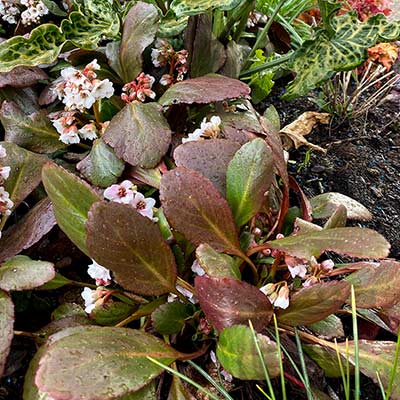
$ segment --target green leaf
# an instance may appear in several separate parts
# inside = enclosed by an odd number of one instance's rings
[[[387,21],[385,16],[380,14],[373,16],[364,22],[360,22],[355,13],[347,13],[330,19],[330,26],[326,29],[319,29],[312,40],[305,41],[299,49],[294,52],[288,65],[296,74],[295,80],[288,85],[287,91],[283,98],[289,100],[307,93],[331,77],[335,72],[352,70],[363,62],[367,57],[367,49],[380,42],[391,42],[400,39],[400,22],[396,21],[391,22]]]
[[[120,61],[122,76],[124,82],[129,82],[134,80],[143,70],[142,63],[142,53],[153,41],[157,32],[159,16],[155,6],[142,2],[137,2],[129,11],[125,19],[124,24],[122,38],[120,48]]]
[[[173,10],[168,10],[167,14],[161,18],[159,29],[158,33],[160,37],[171,37],[175,36],[179,34],[186,28],[188,22],[189,16],[183,16],[178,19],[172,11]]]
[[[44,353],[40,360],[35,379],[35,383],[42,392],[54,398],[78,398],[82,400],[97,399],[109,400],[118,398],[141,389],[164,370],[148,360],[147,356],[153,357],[167,365],[174,361],[178,355],[176,351],[158,339],[139,330],[109,327],[85,327],[83,328],[70,328],[51,336],[45,347]]]
[[[124,160],[133,166],[140,166],[146,168],[153,168],[159,163],[168,150],[171,140],[172,133],[167,121],[163,115],[161,108],[158,104],[153,102],[145,104],[135,101],[125,106],[111,121],[103,136],[104,142],[112,147],[118,157]]]
[[[195,278],[195,285],[196,291],[201,307],[207,318],[215,327],[218,331],[222,331],[225,327],[242,324],[247,324],[249,319],[252,321],[255,330],[260,331],[270,322],[272,315],[272,307],[267,297],[256,287],[247,283],[231,278],[213,278],[204,276]]]
[[[27,290],[35,288],[40,286],[54,278],[55,275],[54,264],[50,262],[32,260],[28,256],[18,255],[0,265],[0,289],[7,291]]]
[[[254,104],[258,104],[263,100],[270,94],[275,83],[273,79],[276,73],[270,72],[262,73],[256,74],[250,82],[249,85],[252,89],[251,97]]]
[[[393,260],[382,260],[379,264],[375,263],[374,265],[366,266],[358,271],[353,273],[344,279],[350,284],[354,286],[357,308],[367,308],[390,307],[398,302],[398,289],[400,285],[400,263]]]
[[[157,389],[156,387],[155,380],[152,380],[151,382],[142,388],[137,391],[133,393],[128,394],[122,397],[118,398],[118,400],[153,400],[157,398]]]
[[[40,153],[50,153],[66,147],[66,145],[59,140],[59,135],[48,118],[46,111],[42,110],[29,115],[26,115],[15,103],[6,101],[2,105],[0,111],[0,119],[5,131],[5,141],[14,143],[33,152]]]
[[[9,192],[10,198],[14,204],[13,210],[15,210],[18,206],[39,184],[41,180],[41,171],[42,167],[48,160],[45,158],[22,148],[15,144],[6,142],[0,142],[6,151],[7,155],[0,160],[0,166],[10,166],[11,168],[10,174],[8,178],[4,183],[4,187],[7,192]],[[9,216],[3,215],[0,226],[0,230],[4,225]]]
[[[347,218],[351,219],[360,220],[369,220],[372,218],[372,214],[361,204],[355,200],[347,196],[340,193],[333,192],[329,192],[314,197],[310,199],[312,210],[313,218],[318,219],[322,219],[331,217],[338,207],[342,205],[346,208],[347,212]]]
[[[207,11],[212,8],[218,8],[224,10],[230,10],[239,5],[242,0],[185,0],[173,0],[171,3],[170,8],[175,14],[178,18],[185,15],[194,15],[203,13]]]
[[[0,250],[0,263],[11,257],[12,257],[36,243],[56,225],[56,222],[52,207],[50,200],[46,197],[39,202],[26,214],[2,234],[0,241],[1,245]]]
[[[333,314],[322,320],[307,326],[308,330],[309,329],[320,338],[328,340],[332,340],[336,338],[344,337],[344,333],[343,326],[342,322],[340,318]]]
[[[271,123],[274,128],[278,131],[280,131],[281,127],[280,121],[280,117],[278,112],[276,108],[272,105],[270,105],[264,112],[263,116],[265,119],[266,120]]]
[[[159,102],[162,106],[166,106],[174,104],[190,104],[194,103],[205,104],[235,98],[247,96],[250,92],[250,88],[245,84],[238,80],[215,74],[209,74],[204,76],[179,82],[175,84],[167,90],[159,100]]]
[[[349,228],[336,228],[302,234],[268,242],[272,248],[280,250],[297,257],[309,260],[312,256],[317,257],[324,252],[329,250],[341,254],[349,255],[353,257],[368,258],[384,258],[388,256],[390,245],[382,236],[373,230],[353,227]]]
[[[90,314],[90,318],[94,320],[98,325],[105,326],[111,326],[115,325],[131,315],[134,310],[134,306],[128,304],[123,302],[106,302],[105,304],[97,305],[94,309]]]
[[[14,312],[14,306],[12,301],[6,293],[0,290],[0,350],[0,377],[3,374],[7,357],[10,349],[11,343],[13,336]]]
[[[349,296],[350,290],[350,285],[344,281],[330,281],[332,282],[322,283],[301,289],[290,298],[290,303],[288,309],[277,311],[277,317],[279,322],[292,326],[305,325],[309,325],[322,320],[339,310]]]
[[[176,165],[194,170],[198,172],[210,180],[224,197],[226,193],[226,173],[228,166],[234,155],[239,150],[240,145],[236,142],[224,139],[211,139],[199,141],[191,141],[178,146],[175,150],[173,156]]]
[[[347,218],[347,210],[345,206],[344,205],[340,205],[329,218],[325,224],[324,225],[324,229],[329,229],[341,227],[345,227],[346,226]]]
[[[164,241],[157,225],[148,218],[141,215],[130,205],[121,204],[114,202],[99,202],[92,207],[89,213],[89,219],[87,223],[87,243],[90,254],[98,263],[112,270],[116,281],[126,289],[145,295],[157,295],[167,293],[175,290],[176,268],[174,257],[172,251]]]
[[[46,165],[43,169],[42,173],[43,183],[47,193],[53,204],[54,213],[59,226],[73,243],[84,253],[88,254],[86,246],[86,234],[85,225],[87,220],[88,212],[93,203],[101,200],[88,184],[61,167],[54,165]]]
[[[243,255],[240,246],[232,214],[227,202],[220,194],[210,181],[198,173],[189,169],[179,167],[164,174],[161,181],[160,197],[165,215],[172,226],[189,240],[196,245],[207,243],[212,246],[215,250],[241,256]]]
[[[275,175],[272,152],[263,139],[258,138],[243,145],[230,162],[227,171],[227,199],[234,216],[236,225],[240,227],[249,221],[262,207],[266,200],[265,195],[269,188]]]
[[[45,352],[45,346],[43,346],[38,349],[36,353],[31,360],[27,371],[24,379],[23,398],[25,400],[51,400],[51,398],[45,394],[40,392],[37,387],[35,383],[35,379],[36,371],[39,365],[39,361]]]
[[[170,303],[166,303],[158,307],[152,314],[152,320],[154,327],[159,334],[166,335],[176,334],[181,331],[185,324],[185,319],[189,317],[193,314],[193,307],[189,304],[184,304],[178,301],[175,301]]]
[[[48,0],[42,0],[42,1],[48,9],[50,13],[54,15],[63,17],[68,15],[65,11],[60,8],[54,1]]]
[[[86,317],[87,315],[84,310],[81,306],[75,303],[64,303],[59,306],[51,313],[51,317],[52,321],[55,321],[63,319],[69,317],[73,316]]]
[[[208,276],[213,277],[221,278],[226,277],[241,279],[241,273],[238,264],[234,258],[225,254],[221,254],[216,251],[208,244],[204,243],[197,247],[196,252],[196,257],[199,264],[204,270]]]
[[[221,332],[217,346],[216,353],[218,359],[223,367],[236,378],[244,380],[261,380],[265,379],[264,371],[262,365],[254,340],[250,327],[239,325],[226,328]],[[264,362],[267,368],[270,378],[278,376],[280,371],[279,366],[279,358],[276,343],[271,341],[267,336],[261,334],[257,334],[258,343],[263,355]]]
[[[78,163],[76,167],[85,178],[94,185],[105,188],[117,182],[117,179],[121,176],[125,166],[125,163],[116,156],[112,148],[107,145],[100,139],[96,139],[93,143],[91,150],[87,157]]]

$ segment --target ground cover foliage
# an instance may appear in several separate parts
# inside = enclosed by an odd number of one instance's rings
[[[0,44],[0,139],[0,369],[5,383],[19,369],[24,372],[23,400],[110,399],[285,398],[367,398],[359,373],[382,388],[382,398],[400,399],[400,378],[396,371],[399,346],[395,344],[399,324],[398,295],[400,262],[389,258],[390,244],[380,233],[362,226],[372,215],[359,201],[340,193],[324,193],[308,199],[288,170],[287,142],[314,147],[304,137],[318,121],[327,123],[332,116],[327,113],[308,113],[283,130],[273,106],[262,115],[252,106],[264,100],[280,77],[289,82],[281,99],[290,100],[320,88],[343,71],[352,71],[373,56],[389,69],[394,61],[392,42],[400,38],[400,22],[386,20],[387,2],[278,1],[204,0],[143,1],[118,2],[109,0],[0,2],[3,40]],[[366,321],[383,335],[359,341],[357,328]],[[28,343],[22,356],[15,351],[21,341]]]

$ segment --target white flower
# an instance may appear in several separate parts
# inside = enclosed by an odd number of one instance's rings
[[[21,0],[21,4],[26,6],[28,8],[21,13],[21,20],[22,24],[27,25],[34,23],[36,24],[40,22],[40,17],[49,13],[49,10],[41,0]]]
[[[192,271],[199,276],[201,276],[205,275],[205,271],[204,270],[200,265],[198,261],[199,260],[195,260],[192,265],[191,268]]]
[[[120,184],[116,184],[112,185],[105,190],[103,194],[104,198],[112,201],[125,204],[129,204],[133,200],[135,192],[133,190],[133,184],[129,180],[125,180]]]
[[[10,24],[16,24],[17,22],[17,17],[19,16],[20,12],[19,8],[12,2],[8,0],[0,0],[0,16],[2,20]]]
[[[96,99],[109,98],[114,95],[114,90],[112,82],[107,79],[103,79],[105,80],[95,80],[93,86],[92,91],[93,95]]]
[[[110,284],[112,280],[110,275],[110,271],[106,268],[98,264],[96,261],[92,260],[94,262],[88,266],[88,270],[87,272],[88,274],[91,278],[96,280],[96,285],[101,286],[106,286]]]
[[[192,304],[196,304],[198,301],[197,299],[192,292],[179,285],[176,285],[176,288],[178,292],[179,292],[189,300]],[[177,297],[177,295],[170,293],[167,299],[167,302],[174,302]]]
[[[192,141],[204,140],[203,139],[202,134],[203,136],[203,131],[200,129],[196,129],[193,133],[189,133],[188,136],[188,138],[182,138],[182,143],[186,143]]]
[[[0,167],[0,177],[4,179],[4,180],[8,179],[10,173],[11,167],[7,166],[3,166],[5,167]]]
[[[87,287],[86,286],[81,294],[81,295],[84,300],[85,304],[85,312],[89,314],[92,312],[96,305],[95,303],[96,301],[99,297],[99,293],[97,293],[97,290],[93,290]]]
[[[153,198],[145,198],[143,194],[138,192],[136,192],[130,204],[142,215],[152,220],[153,220],[153,208],[156,202]]]
[[[201,123],[200,128],[196,129],[194,132],[189,134],[187,138],[182,138],[182,144],[190,141],[200,140],[204,137],[217,138],[220,132],[220,127],[221,121],[220,117],[216,116],[212,116],[209,122],[207,122],[205,117]]]
[[[60,135],[59,140],[66,144],[76,144],[80,142],[80,139],[78,133],[78,129],[75,127],[77,126],[73,126],[69,128],[64,130],[62,134]]]
[[[289,305],[289,290],[287,286],[285,285],[279,289],[278,295],[273,303],[274,306],[277,307],[284,309],[286,309]]]
[[[6,157],[7,154],[5,149],[1,144],[0,147],[0,158],[2,158]]]
[[[80,130],[79,128],[79,134],[82,139],[93,140],[97,138],[97,130],[96,126],[93,122],[83,126]]]
[[[3,186],[0,186],[0,214],[10,215],[12,209],[14,205],[13,201],[11,201],[9,197],[9,193],[5,190]]]
[[[324,271],[329,272],[333,270],[335,264],[334,264],[333,260],[329,259],[326,260],[320,263],[320,265]]]
[[[292,266],[288,265],[288,269],[293,279],[294,278],[297,276],[304,278],[307,273],[307,266],[303,264],[297,264],[299,265]]]

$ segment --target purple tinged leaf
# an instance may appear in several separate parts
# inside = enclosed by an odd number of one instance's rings
[[[14,306],[12,301],[6,293],[0,290],[0,377],[3,374],[7,357],[8,356],[13,336],[14,312]]]
[[[170,292],[175,290],[176,272],[176,267],[173,253],[163,239],[160,231],[156,223],[138,213],[132,206],[113,202],[100,202],[93,205],[89,213],[89,218],[86,226],[87,230],[87,243],[90,255],[100,264],[112,271],[117,282],[126,289],[145,295],[158,295]]]
[[[159,100],[159,103],[164,106],[168,106],[174,104],[190,104],[194,103],[205,104],[235,98],[247,96],[250,94],[250,88],[245,84],[238,80],[215,74],[209,74],[198,78],[190,79],[177,83],[168,89]]]
[[[55,277],[54,263],[49,262],[33,260],[24,255],[18,255],[1,264],[0,269],[0,289],[7,291],[29,290],[41,286]]]
[[[220,194],[211,182],[197,172],[183,167],[179,167],[164,174],[161,181],[160,197],[165,215],[172,226],[189,240],[196,245],[207,243],[217,251],[229,253],[235,255],[242,255],[236,229],[231,211],[226,200]]]
[[[358,308],[366,308],[391,307],[399,301],[398,294],[398,289],[400,286],[400,262],[392,260],[383,260],[378,264],[367,266],[352,274],[345,278],[348,283],[354,286],[356,302]]]
[[[209,179],[223,196],[225,196],[226,190],[226,173],[228,165],[235,153],[239,150],[240,146],[237,142],[224,139],[209,139],[211,140],[195,141],[188,142],[177,147],[174,152],[174,158],[176,165],[197,171],[205,177]]]
[[[135,101],[125,106],[111,121],[103,136],[104,142],[113,148],[117,157],[127,162],[133,166],[140,166],[146,168],[153,168],[159,163],[168,150],[171,140],[172,133],[168,124],[161,111],[161,107],[156,103],[150,103],[144,104]]]
[[[10,86],[18,88],[28,87],[35,84],[39,81],[48,79],[47,74],[41,69],[37,67],[18,66],[13,69],[9,72],[5,73],[0,73],[0,88],[7,86]]]
[[[85,224],[87,220],[88,211],[94,202],[101,201],[99,197],[91,188],[88,184],[77,177],[60,166],[47,164],[43,169],[42,174],[44,187],[48,195],[52,202],[55,216],[58,224],[60,228],[79,249],[86,254],[88,254],[86,246],[86,237]]]
[[[38,153],[50,153],[66,147],[66,145],[59,140],[59,135],[49,119],[45,110],[36,111],[27,116],[15,102],[4,101],[0,110],[0,119],[5,130],[5,141],[14,143],[28,150]]]
[[[39,390],[52,398],[67,400],[111,400],[139,390],[161,373],[163,369],[145,358],[150,356],[167,365],[173,362],[178,356],[177,352],[160,340],[151,335],[138,330],[112,327],[82,327],[66,329],[51,336],[46,345],[35,376],[35,383]]]
[[[127,14],[124,22],[122,38],[120,48],[120,65],[123,79],[125,83],[132,81],[142,72],[142,54],[146,47],[153,42],[158,29],[159,16],[156,8],[151,4],[140,1],[133,5]]]
[[[238,326],[227,327],[221,332],[218,343],[216,353],[218,360],[224,368],[236,378],[244,380],[264,380],[265,376],[262,362],[261,362],[251,329],[247,326],[237,325]],[[267,367],[268,373],[271,378],[278,376],[280,372],[279,365],[279,358],[276,343],[271,341],[270,337],[260,334],[256,334],[259,347],[263,355],[264,363]]]
[[[330,250],[340,254],[345,254],[353,257],[368,258],[384,258],[388,256],[390,245],[383,236],[372,230],[354,227],[348,228],[336,228],[302,234],[268,242],[273,249],[277,249],[293,256],[309,260],[312,256],[316,257],[320,256],[323,252]]]
[[[292,326],[305,325],[309,325],[322,320],[338,311],[345,302],[349,295],[350,291],[350,285],[344,281],[332,281],[330,282],[317,284],[310,287],[303,288],[292,296],[288,308],[277,312],[277,317],[279,322]]]
[[[224,328],[236,325],[247,325],[249,319],[253,323],[254,329],[258,331],[262,330],[270,321],[273,313],[271,304],[267,297],[256,287],[247,283],[231,278],[214,278],[203,276],[195,278],[195,287],[197,296],[201,307],[207,318],[215,327],[220,333]]]
[[[41,239],[44,235],[48,233],[56,223],[55,218],[50,200],[47,197],[42,200],[14,225],[10,227],[7,231],[3,232],[0,242],[1,246],[0,251],[0,263],[16,255],[22,251],[30,247]]]

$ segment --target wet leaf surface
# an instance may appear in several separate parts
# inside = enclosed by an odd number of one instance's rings
[[[87,243],[90,254],[99,264],[111,270],[114,274],[115,280],[126,289],[145,295],[157,295],[175,291],[176,267],[172,251],[164,241],[157,224],[137,212],[132,206],[113,202],[101,202],[94,205],[90,210],[87,225]]]
[[[177,358],[177,352],[153,336],[138,330],[109,327],[83,327],[66,329],[52,336],[45,346],[44,354],[40,360],[35,379],[35,383],[41,391],[55,398],[74,400],[114,399],[138,390],[148,383],[162,372],[161,368],[146,359],[146,355],[154,358],[168,365]]]
[[[13,336],[14,312],[14,306],[12,301],[6,293],[0,290],[0,376],[2,376],[5,366],[6,361],[8,356]]]
[[[250,328],[246,326],[232,326],[224,329],[220,335],[216,351],[217,357],[223,367],[236,378],[244,380],[264,380],[265,377],[261,361]],[[261,334],[257,334],[257,338],[269,376],[272,378],[279,375],[279,361],[276,343],[271,341],[267,336]]]
[[[272,315],[272,307],[267,297],[253,285],[231,278],[214,278],[202,276],[195,278],[195,288],[200,305],[209,321],[214,325],[217,330],[221,332],[224,328],[240,324],[248,325],[248,319],[252,322],[255,330],[259,331],[265,327],[271,319]]]
[[[19,66],[6,73],[0,73],[0,88],[5,86],[20,87],[28,87],[36,83],[41,80],[45,80],[48,79],[48,75],[39,67],[29,67]]]
[[[277,311],[277,317],[279,322],[293,326],[305,325],[309,325],[322,320],[339,310],[349,296],[350,290],[350,285],[344,281],[331,281],[333,282],[322,283],[301,289],[290,298],[289,308]]]
[[[54,278],[55,274],[54,265],[50,262],[33,260],[26,256],[22,255],[18,255],[1,264],[0,269],[0,288],[6,291],[27,290],[35,288],[40,286]]]
[[[153,168],[158,164],[166,153],[169,147],[171,139],[171,130],[159,107],[156,103],[150,103],[144,104],[137,102],[132,102],[124,107],[111,121],[103,136],[104,142],[113,148],[117,157],[127,162],[133,166],[140,166],[146,168]]]
[[[215,74],[210,74],[198,78],[190,79],[177,83],[167,90],[159,100],[159,103],[164,106],[175,104],[187,104],[198,103],[203,104],[235,98],[247,96],[250,92],[250,88],[245,84],[238,80]]]
[[[170,303],[166,303],[160,306],[153,312],[151,317],[154,327],[156,331],[163,335],[169,335],[179,333],[185,325],[185,319],[189,317],[193,314],[193,307],[189,304],[184,304],[178,301],[175,301]]]
[[[85,226],[87,219],[88,212],[92,204],[101,200],[87,183],[83,181],[73,174],[58,166],[54,165],[46,165],[43,169],[42,173],[44,186],[48,195],[52,202],[55,216],[59,226],[73,243],[84,253],[88,254],[86,246],[86,233]]]
[[[164,212],[171,225],[178,231],[185,235],[187,239],[197,245],[203,243],[207,243],[212,246],[215,250],[238,255],[241,254],[240,246],[232,214],[227,202],[220,194],[211,182],[195,171],[183,167],[179,167],[164,174],[161,181],[160,196]]]

